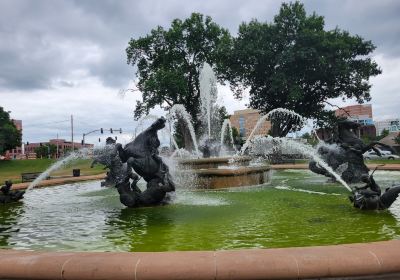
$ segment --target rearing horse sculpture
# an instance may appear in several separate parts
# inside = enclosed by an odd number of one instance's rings
[[[148,128],[137,136],[134,140],[123,147],[121,144],[116,144],[117,151],[122,162],[127,164],[128,170],[132,169],[147,182],[147,189],[142,193],[136,185],[137,179],[130,185],[128,180],[116,186],[120,194],[121,202],[127,206],[132,207],[153,205],[161,203],[167,192],[175,191],[175,186],[170,174],[168,166],[164,163],[162,159],[158,154],[158,150],[160,143],[157,133],[160,129],[164,128],[166,120],[161,117]]]
[[[335,170],[339,170],[343,166],[347,166],[346,170],[341,171],[341,177],[348,183],[357,183],[361,181],[362,176],[368,175],[369,170],[367,166],[365,165],[363,155],[368,150],[373,149],[379,155],[381,155],[380,151],[374,147],[378,145],[382,146],[392,150],[390,146],[377,142],[372,142],[367,145],[356,135],[355,131],[359,128],[360,124],[348,120],[338,121],[337,129],[331,139],[327,140],[326,143],[331,145],[323,145],[318,148],[318,154]],[[332,175],[314,161],[310,161],[309,167],[311,171],[328,177],[332,177]]]

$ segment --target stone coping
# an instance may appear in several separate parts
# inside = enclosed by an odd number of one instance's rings
[[[42,181],[34,188],[51,186],[84,181],[93,180],[101,180],[105,178],[106,174],[105,173],[96,175],[91,175],[76,177],[72,177],[60,178],[45,180]],[[270,169],[308,169],[308,164],[277,164],[275,165],[269,165]],[[384,166],[380,166],[378,170],[396,171],[400,171],[400,164],[385,164]],[[13,189],[25,189],[29,186],[30,182],[20,183],[13,184]],[[373,170],[379,164],[367,164],[369,169]]]
[[[70,177],[58,178],[46,180],[41,181],[35,188],[45,187],[49,186],[60,185],[70,183],[85,181],[94,180],[100,180],[105,179],[106,174],[104,173],[102,174],[94,175],[90,175],[75,177]],[[26,182],[24,183],[17,183],[12,185],[12,189],[18,189],[16,190],[26,189],[29,185],[32,182]]]
[[[229,163],[230,160],[234,159],[235,162],[246,162],[251,161],[252,158],[248,156],[239,156],[237,157],[233,156],[230,157],[216,157],[192,159],[183,159],[178,161],[179,164],[188,164],[193,165],[209,163]]]
[[[400,240],[340,245],[294,248],[230,250],[220,251],[149,252],[128,253],[124,252],[39,252],[12,250],[0,250],[0,279],[87,279],[112,279],[117,280],[124,279],[197,279],[319,279],[323,278],[358,279],[389,279],[385,276],[390,275],[395,279],[400,279]]]
[[[250,174],[254,173],[258,173],[270,170],[270,166],[239,166],[241,167],[233,168],[217,168],[199,169],[195,169],[188,171],[194,173],[200,177],[213,176],[233,176]]]

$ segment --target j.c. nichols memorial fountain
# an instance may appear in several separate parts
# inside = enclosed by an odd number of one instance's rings
[[[140,121],[141,125],[148,120],[153,121],[125,146],[108,137],[105,147],[77,151],[58,161],[31,183],[25,192],[12,190],[9,181],[0,190],[0,249],[22,249],[31,251],[6,250],[0,253],[0,276],[29,278],[33,272],[45,279],[124,279],[152,274],[151,279],[176,278],[217,279],[215,275],[207,278],[203,273],[227,272],[225,279],[230,279],[236,267],[244,280],[255,275],[271,275],[273,270],[277,279],[285,278],[288,268],[297,279],[301,273],[311,278],[316,275],[373,275],[383,272],[397,272],[396,263],[398,243],[394,240],[400,236],[400,207],[396,200],[400,191],[398,171],[369,170],[364,162],[362,153],[380,143],[365,145],[356,134],[357,124],[349,121],[339,122],[329,141],[319,143],[316,148],[289,138],[257,135],[258,128],[267,120],[284,119],[304,125],[307,121],[295,112],[281,108],[276,109],[261,117],[240,149],[233,145],[232,129],[228,118],[220,125],[212,124],[216,107],[215,76],[207,63],[201,71],[202,120],[204,120],[204,135],[196,135],[189,115],[182,105],[175,105],[165,117],[148,115]],[[92,165],[101,163],[108,171],[104,181],[69,184],[46,188],[33,188],[53,171],[78,158],[94,158]],[[309,170],[274,170],[268,160],[284,154],[300,155],[310,160]],[[178,118],[184,121],[192,139],[192,150],[179,149],[168,128]],[[168,157],[160,155],[160,132],[168,134],[176,150]],[[310,263],[321,265],[317,274],[308,269]],[[162,251],[194,251],[205,250],[201,252],[150,253]],[[248,249],[278,247],[277,251]],[[114,251],[142,252],[138,254],[118,253]],[[391,239],[386,243],[367,243]],[[248,268],[249,274],[243,272],[242,266]],[[363,244],[336,245],[356,242]],[[229,265],[224,268],[223,263],[228,260]],[[98,251],[80,253],[73,251]],[[306,246],[337,245],[321,247]],[[301,247],[286,249],[282,247]]]

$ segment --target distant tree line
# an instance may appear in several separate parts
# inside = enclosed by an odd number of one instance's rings
[[[21,140],[22,136],[21,133],[16,127],[12,120],[10,119],[9,112],[5,111],[0,105],[0,155],[3,155],[7,150],[11,150],[15,148],[16,147],[21,146]]]

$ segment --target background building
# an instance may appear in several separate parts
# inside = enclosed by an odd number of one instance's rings
[[[42,146],[52,145],[56,146],[57,150],[57,158],[60,157],[64,156],[67,152],[72,151],[72,143],[71,141],[67,141],[64,139],[51,139],[47,142],[31,143],[27,143],[25,146],[25,154],[28,155],[35,154],[35,148]],[[74,146],[73,144],[75,150],[82,148],[92,148],[95,146],[92,144],[85,144],[74,142]]]
[[[400,132],[400,119],[398,118],[394,118],[390,119],[386,119],[381,121],[376,121],[375,123],[377,134],[377,135],[381,135],[383,130],[385,129],[389,131],[390,133],[393,132]]]
[[[343,117],[355,122],[361,124],[359,131],[359,137],[368,137],[372,138],[376,137],[376,128],[373,120],[372,105],[370,104],[358,104],[344,107],[340,109],[335,110],[335,115],[338,117]]]
[[[230,116],[230,121],[233,127],[237,129],[242,139],[246,139],[250,134],[261,116],[258,110],[252,109],[246,109],[234,111],[234,114]],[[271,123],[269,121],[265,121],[259,128],[255,133],[255,135],[267,135],[267,134],[271,127]]]

